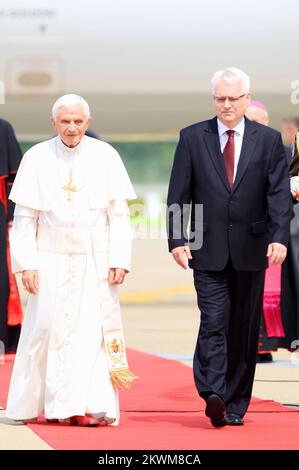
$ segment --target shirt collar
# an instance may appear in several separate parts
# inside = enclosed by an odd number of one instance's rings
[[[63,155],[72,156],[74,156],[80,153],[81,150],[85,139],[85,137],[84,135],[80,142],[76,147],[72,148],[68,147],[64,144],[59,136],[57,136],[56,140],[57,148]]]
[[[245,128],[245,121],[244,116],[241,121],[233,128],[230,128],[225,125],[217,118],[218,132],[219,136],[221,136],[226,133],[227,130],[233,130],[239,135],[242,137],[243,137]]]

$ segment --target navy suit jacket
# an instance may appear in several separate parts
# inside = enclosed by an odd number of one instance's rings
[[[203,243],[201,248],[192,250],[191,243],[192,260],[189,261],[189,266],[194,269],[207,270],[223,270],[230,256],[235,269],[245,271],[256,271],[266,269],[268,262],[266,255],[268,243],[277,242],[287,246],[289,235],[292,201],[289,182],[287,161],[280,133],[273,129],[249,120],[245,118],[245,129],[240,157],[232,190],[230,190],[220,146],[217,123],[217,117],[192,125],[182,130],[176,151],[170,180],[167,203],[169,208],[173,203],[181,206],[191,203],[191,232],[203,232]],[[169,209],[168,216],[168,230],[169,250],[189,243],[188,237],[183,229],[180,236],[174,233],[174,219],[178,217]],[[203,222],[196,220],[195,204],[203,204]]]

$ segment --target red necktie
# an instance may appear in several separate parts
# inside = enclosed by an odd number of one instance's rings
[[[227,175],[228,180],[231,190],[233,185],[234,169],[235,148],[234,137],[234,130],[229,130],[225,132],[228,134],[228,140],[223,151],[223,157]]]

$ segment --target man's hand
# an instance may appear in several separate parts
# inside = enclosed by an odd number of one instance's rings
[[[39,286],[38,271],[36,270],[27,270],[22,272],[22,282],[25,290],[32,294],[37,294],[38,292]]]
[[[188,246],[182,246],[180,247],[174,248],[171,252],[175,261],[179,264],[182,268],[187,269],[188,265],[187,259],[192,259],[192,257],[190,249]]]
[[[272,243],[268,245],[267,256],[269,259],[269,264],[271,265],[278,264],[282,264],[285,259],[287,253],[287,249],[283,244],[277,243]]]
[[[109,283],[115,285],[122,284],[127,273],[127,271],[123,269],[119,268],[110,268],[109,271]]]
[[[290,187],[293,198],[299,200],[299,176],[295,176],[290,179]]]

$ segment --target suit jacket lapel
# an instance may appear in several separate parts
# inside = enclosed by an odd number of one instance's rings
[[[233,185],[232,192],[236,190],[240,183],[244,175],[256,145],[256,129],[252,122],[245,117],[245,127],[242,145],[240,156],[238,164],[236,176]]]
[[[223,183],[229,192],[230,190],[229,185],[222,155],[221,150],[217,123],[217,119],[216,117],[208,121],[208,125],[205,131],[204,136],[204,140],[210,157]]]

